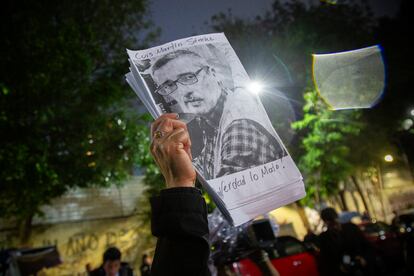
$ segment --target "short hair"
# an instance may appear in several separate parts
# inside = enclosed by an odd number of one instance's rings
[[[323,221],[327,222],[331,222],[335,221],[338,217],[338,215],[335,209],[330,207],[329,207],[322,210],[320,215]]]
[[[182,50],[177,50],[169,53],[163,56],[155,62],[153,66],[152,67],[152,73],[159,69],[171,61],[182,56],[188,55],[189,56],[193,56],[198,58],[202,58],[200,55],[192,51],[186,50],[180,49]]]
[[[143,254],[142,257],[142,262],[143,264],[148,256],[147,254]]]
[[[107,261],[112,261],[121,260],[121,255],[122,255],[119,249],[115,247],[110,247],[104,252],[103,257],[103,262],[105,263]]]

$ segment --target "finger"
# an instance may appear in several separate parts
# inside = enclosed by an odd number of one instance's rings
[[[187,128],[186,124],[178,120],[176,120],[168,118],[164,118],[160,120],[153,123],[151,127],[151,136],[154,137],[154,133],[158,132],[156,131],[160,131],[163,133],[167,133],[172,131],[173,129],[178,128],[182,128],[187,129]]]
[[[190,134],[187,130],[183,131],[185,130],[182,131],[178,131],[172,135],[171,135],[170,139],[174,139],[178,142],[176,143],[181,143],[183,146],[183,148],[187,153],[192,161],[193,157],[191,153],[191,139]]]
[[[182,128],[179,128],[175,129],[166,136],[165,139],[172,142],[177,143],[184,143],[186,144],[191,143],[189,134],[187,130]]]
[[[151,141],[151,145],[150,147],[152,155],[161,158],[166,155],[168,155],[169,150],[172,148],[176,149],[180,148],[186,149],[190,147],[191,143],[188,131],[183,128],[176,128],[170,131],[163,130],[165,134],[163,137],[158,138]]]
[[[163,114],[154,121],[151,125],[151,134],[155,131],[160,123],[164,120],[168,118],[171,119],[176,119],[178,118],[178,114],[176,113],[167,113]]]
[[[187,127],[185,123],[181,121],[172,119],[166,118],[159,123],[156,129],[154,129],[154,133],[153,134],[157,131],[161,131],[163,134],[167,134],[176,129],[182,129],[187,130]]]
[[[166,144],[167,143],[172,143],[174,146],[176,150],[184,150],[187,154],[189,156],[190,160],[192,160],[191,147],[191,139],[189,134],[187,130],[181,129],[176,129],[166,138],[167,140]]]

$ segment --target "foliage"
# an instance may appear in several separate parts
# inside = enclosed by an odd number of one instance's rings
[[[232,13],[216,15],[212,20],[215,31],[224,31],[237,52],[251,77],[265,76],[265,82],[277,87],[284,92],[296,108],[297,114],[301,105],[295,105],[303,96],[304,102],[302,118],[293,124],[298,136],[290,146],[290,151],[298,161],[307,183],[308,199],[312,198],[316,192],[323,196],[336,193],[340,182],[361,167],[368,166],[377,160],[381,146],[386,143],[386,131],[371,122],[372,118],[366,115],[367,111],[331,111],[321,100],[313,87],[311,67],[311,53],[328,53],[361,48],[375,44],[374,35],[375,21],[366,1],[343,1],[335,5],[321,4],[307,5],[300,1],[275,1],[271,10],[263,17],[258,17],[252,21],[244,21],[233,17]],[[263,101],[265,105],[269,96],[265,95]],[[284,62],[282,70],[280,59]],[[277,131],[278,123],[274,122]],[[300,88],[292,91],[292,87]]]
[[[213,30],[224,32],[229,39],[250,75],[254,77],[259,74],[262,76],[271,75],[269,80],[272,84],[272,79],[277,79],[277,85],[284,81],[277,74],[273,74],[274,70],[280,65],[276,58],[286,64],[290,71],[295,73],[291,78],[294,85],[307,86],[311,80],[311,54],[316,53],[322,53],[343,51],[370,45],[372,37],[366,35],[374,25],[371,17],[371,13],[366,5],[366,1],[341,1],[341,4],[333,5],[307,5],[302,1],[297,0],[285,1],[275,0],[271,10],[262,17],[258,16],[252,21],[243,20],[234,17],[230,10],[227,14],[221,13],[214,16],[211,23]]]
[[[357,165],[349,160],[354,153],[348,142],[360,137],[361,128],[366,126],[359,121],[361,113],[353,110],[331,111],[323,104],[321,99],[313,89],[305,93],[304,118],[296,122],[292,125],[295,130],[308,130],[302,140],[303,154],[300,158],[299,167],[306,177],[308,195],[308,199],[317,196],[328,196],[339,192],[339,183],[344,180],[352,173]]]
[[[2,37],[0,63],[0,124],[1,132],[0,165],[2,169],[0,173],[1,196],[0,201],[1,217],[7,218],[14,217],[24,221],[41,212],[39,207],[62,195],[69,189],[77,187],[104,186],[120,182],[131,174],[133,165],[140,160],[139,154],[143,151],[141,142],[145,139],[146,119],[135,115],[136,111],[132,112],[132,93],[125,85],[123,75],[127,69],[125,47],[142,47],[157,36],[145,16],[148,1],[95,1],[91,0],[77,1],[12,1],[2,2],[0,33]],[[139,45],[137,37],[141,37]]]

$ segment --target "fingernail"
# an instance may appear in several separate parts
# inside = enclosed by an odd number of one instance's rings
[[[178,113],[176,115],[176,119],[180,119],[178,118],[180,117]]]

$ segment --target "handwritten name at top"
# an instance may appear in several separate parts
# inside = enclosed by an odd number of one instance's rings
[[[172,42],[170,43],[156,48],[152,51],[139,52],[135,55],[137,59],[146,59],[154,57],[158,55],[170,52],[181,48],[190,46],[194,46],[198,44],[202,44],[208,42],[213,42],[215,41],[214,37],[210,36],[206,36],[202,37],[196,37],[188,38],[183,41],[176,42]]]

